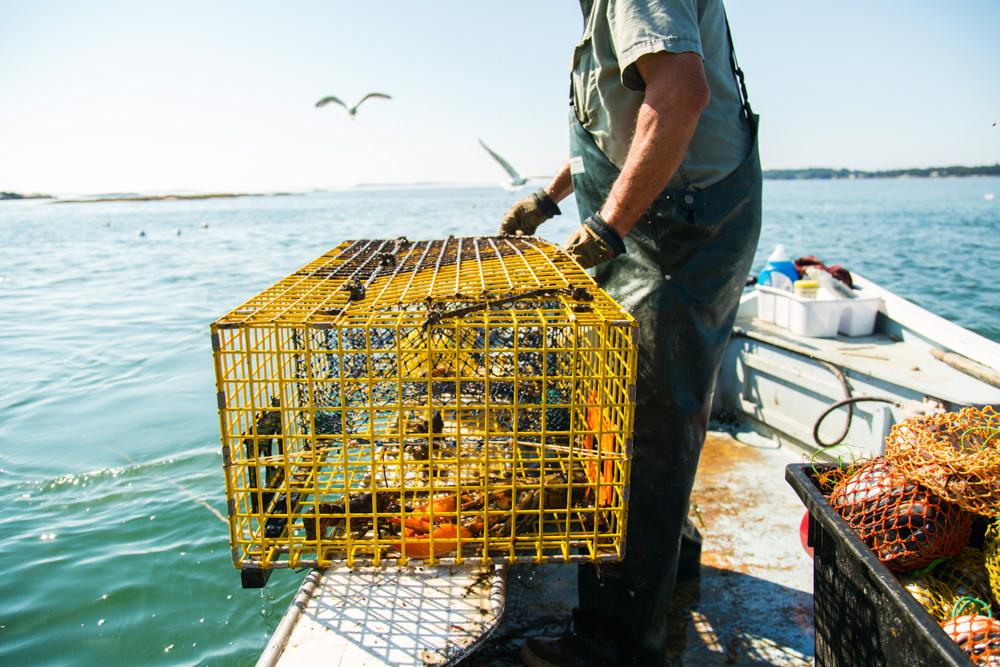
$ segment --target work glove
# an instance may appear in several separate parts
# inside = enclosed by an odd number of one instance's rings
[[[540,224],[561,213],[556,203],[543,189],[539,189],[537,192],[517,202],[505,213],[500,229],[500,234],[519,235],[532,235]]]
[[[572,256],[583,268],[587,269],[610,260],[627,251],[620,235],[603,220],[598,212],[584,221],[580,228],[569,237],[562,245],[562,249]]]

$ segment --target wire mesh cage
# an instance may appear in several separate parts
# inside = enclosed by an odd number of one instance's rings
[[[537,238],[504,236],[415,241],[404,239],[347,241],[215,322],[211,328],[216,375],[232,555],[238,569],[258,569],[424,563],[529,562],[591,562],[621,559],[624,554],[636,366],[636,324],[572,259],[555,246]]]

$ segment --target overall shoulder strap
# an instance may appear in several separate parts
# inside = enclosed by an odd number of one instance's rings
[[[745,76],[737,61],[730,28],[728,20],[728,16],[725,16],[725,20],[730,49],[730,60],[732,68],[739,85],[744,111],[748,119],[752,121],[754,115],[749,102],[748,94],[745,82]]]

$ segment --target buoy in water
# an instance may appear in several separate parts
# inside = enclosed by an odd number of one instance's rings
[[[144,230],[140,229],[139,231],[138,229],[138,234],[136,234],[140,237],[144,237],[145,235],[145,234]]]

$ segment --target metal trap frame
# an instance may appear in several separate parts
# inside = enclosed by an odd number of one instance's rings
[[[237,308],[211,325],[232,558],[247,580],[276,568],[507,562],[589,562],[619,560],[624,554],[636,371],[636,323],[561,248],[535,237],[500,236],[418,241],[399,239],[346,241]]]

